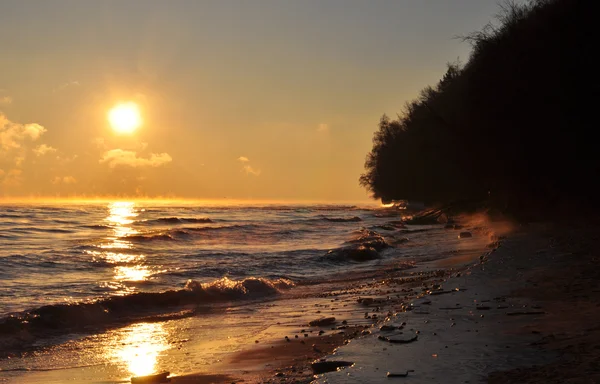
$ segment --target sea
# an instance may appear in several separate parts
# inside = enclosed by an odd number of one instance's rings
[[[281,338],[284,333],[318,315],[312,308],[350,289],[380,282],[387,276],[409,275],[439,268],[439,262],[460,254],[479,254],[488,242],[476,238],[464,241],[442,224],[406,225],[407,211],[370,204],[270,204],[175,201],[96,201],[92,202],[24,203],[0,203],[0,382],[129,382],[130,378],[167,370],[178,375],[211,370],[232,354],[252,344]],[[344,310],[336,315],[355,322],[363,321],[361,309],[352,307],[353,295]]]

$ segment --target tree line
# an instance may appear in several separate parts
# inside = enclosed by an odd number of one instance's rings
[[[373,138],[373,148],[366,158],[365,171],[360,177],[360,184],[369,190],[373,197],[384,200],[417,200],[432,204],[448,204],[460,201],[477,201],[515,216],[533,218],[578,210],[593,211],[596,197],[600,191],[596,181],[600,169],[593,132],[597,126],[595,115],[595,73],[592,69],[595,35],[592,31],[592,0],[535,0],[524,4],[505,2],[495,21],[482,29],[462,38],[472,45],[471,56],[463,66],[460,62],[450,63],[444,76],[435,86],[428,86],[394,119],[383,115]]]

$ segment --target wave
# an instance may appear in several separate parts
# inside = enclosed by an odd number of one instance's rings
[[[24,218],[28,216],[26,215],[20,214],[16,214],[0,213],[0,218]]]
[[[368,246],[363,245],[354,246],[344,247],[328,251],[322,258],[329,261],[346,261],[363,262],[373,260],[380,258],[380,254],[375,248]]]
[[[159,233],[155,234],[132,235],[122,237],[123,240],[135,242],[139,242],[162,241],[170,241],[175,240],[174,236],[168,233]],[[179,231],[186,234],[188,233],[184,231]]]
[[[18,227],[7,230],[7,232],[26,233],[73,233],[74,231],[66,229],[56,228],[48,228],[28,227]]]
[[[326,221],[333,222],[359,222],[363,220],[361,218],[357,216],[352,216],[354,217],[323,217],[322,219]]]
[[[377,232],[365,229],[357,231],[356,237],[345,243],[350,245],[328,251],[322,258],[328,261],[337,261],[335,262],[345,261],[364,262],[380,258],[383,250],[392,246],[384,237]]]
[[[101,299],[92,302],[48,305],[0,319],[0,343],[5,342],[10,343],[15,334],[26,334],[41,338],[49,333],[63,333],[96,327],[105,328],[128,322],[164,318],[166,314],[185,306],[261,298],[275,295],[294,286],[293,282],[287,279],[271,279],[252,277],[241,280],[234,280],[224,277],[209,283],[205,283],[189,280],[183,289],[160,292],[143,292]]]
[[[147,225],[164,224],[176,224],[197,223],[214,223],[210,218],[193,218],[171,217],[163,217],[161,218],[154,219],[138,222],[141,224]]]
[[[80,227],[85,228],[98,230],[102,230],[111,229],[111,227],[107,225],[83,225]]]
[[[121,237],[122,240],[134,242],[173,241],[180,240],[183,238],[191,236],[195,233],[208,232],[223,231],[246,230],[259,228],[261,226],[254,224],[249,224],[245,225],[212,226],[198,227],[183,227],[157,232],[151,232]]]
[[[234,230],[239,229],[243,230],[252,229],[256,229],[260,227],[259,225],[255,224],[236,224],[234,225],[216,226],[208,227],[210,226],[202,227],[185,227],[182,229],[186,230],[199,232],[206,231],[213,231]]]

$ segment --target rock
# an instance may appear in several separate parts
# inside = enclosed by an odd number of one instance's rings
[[[460,232],[460,234],[458,236],[459,239],[467,238],[471,238],[472,236],[471,232]]]
[[[546,313],[542,311],[518,311],[516,312],[508,312],[507,315],[509,316],[528,315],[542,315]]]
[[[368,306],[374,303],[375,300],[372,298],[368,298],[369,297],[365,298],[359,298],[358,297],[357,302],[363,305]]]
[[[379,339],[391,343],[406,344],[411,343],[418,340],[418,336],[416,334],[415,336],[409,339],[392,339],[387,337],[379,336]]]
[[[395,330],[397,327],[390,325],[384,325],[380,327],[380,331],[386,332]]]
[[[336,322],[336,318],[334,317],[323,317],[309,322],[309,326],[326,326],[334,324]]]
[[[408,370],[403,373],[399,372],[387,372],[387,377],[407,377],[409,373],[410,372],[414,372],[414,370]]]
[[[336,371],[341,367],[351,366],[355,363],[347,361],[318,361],[320,362],[315,362],[311,364],[311,368],[314,374],[320,374],[328,372]]]
[[[167,378],[170,374],[170,372],[164,372],[156,374],[144,376],[132,377],[131,379],[131,383],[136,384],[155,384],[167,382],[171,379],[167,379]]]

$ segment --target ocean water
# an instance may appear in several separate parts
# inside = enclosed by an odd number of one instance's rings
[[[32,382],[60,382],[66,378],[90,382],[90,377],[116,383],[134,375],[151,373],[166,368],[179,374],[205,370],[256,337],[276,337],[275,324],[296,324],[309,313],[298,310],[313,304],[315,298],[362,282],[376,280],[390,271],[403,272],[464,252],[480,252],[483,243],[475,239],[467,243],[440,225],[408,226],[402,223],[402,212],[373,206],[339,205],[209,205],[202,203],[118,202],[102,203],[42,204],[0,204],[0,380]],[[123,345],[148,352],[136,359]]]

